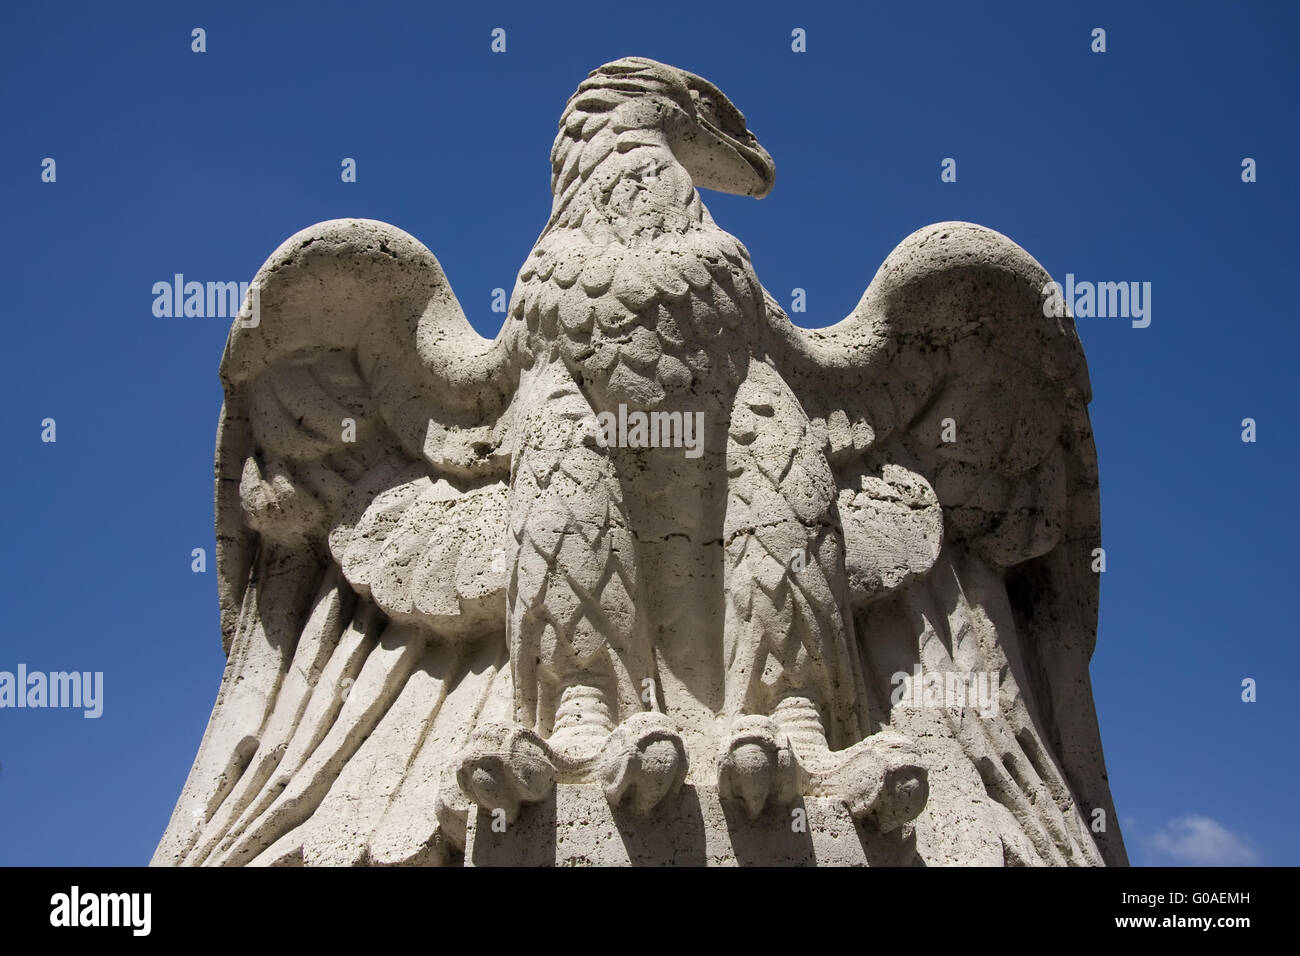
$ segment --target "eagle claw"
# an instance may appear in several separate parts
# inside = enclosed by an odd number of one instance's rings
[[[646,814],[681,787],[685,777],[687,762],[683,742],[670,721],[665,715],[653,712],[639,712],[631,716],[610,734],[597,757],[597,771],[610,805],[620,805],[631,793],[636,812]]]
[[[517,820],[522,804],[540,801],[553,789],[556,781],[555,757],[547,743],[533,731],[517,726],[494,724],[478,730],[460,758],[456,772],[456,781],[461,791],[470,801],[491,812],[502,811],[508,824]]]
[[[809,793],[842,799],[855,820],[870,819],[880,832],[889,832],[912,820],[924,809],[929,796],[927,771],[920,763],[920,757],[908,738],[892,732],[879,732],[860,741],[846,750],[815,755],[812,768],[808,772]]]
[[[757,715],[745,715],[733,721],[731,733],[720,752],[718,764],[718,787],[721,798],[742,801],[750,819],[757,819],[770,800],[782,803],[792,803],[798,791],[798,766],[788,739],[773,719]]]

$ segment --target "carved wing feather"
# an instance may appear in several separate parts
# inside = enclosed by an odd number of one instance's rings
[[[885,261],[852,314],[836,326],[806,331],[794,327],[769,296],[770,354],[823,435],[837,479],[851,595],[873,692],[873,722],[906,724],[908,716],[889,704],[889,674],[918,664],[955,669],[980,665],[1003,671],[1003,717],[987,741],[976,742],[965,728],[955,734],[971,761],[981,767],[990,796],[1018,822],[1003,829],[1005,859],[1029,862],[1093,859],[1098,851],[1112,865],[1125,859],[1101,760],[1100,741],[1086,674],[1096,635],[1098,576],[1092,569],[1093,549],[1101,545],[1096,457],[1087,411],[1090,389],[1084,355],[1071,317],[1044,314],[1047,272],[1020,247],[991,229],[949,221],[927,227],[906,238]],[[996,650],[963,651],[961,643],[987,624],[995,633]],[[889,649],[888,635],[906,617],[907,647]],[[1106,811],[1107,831],[1088,833],[1096,808]],[[1035,803],[1032,793],[1040,787],[1060,799]],[[988,577],[1002,584],[1001,593],[983,596]],[[1013,781],[1005,766],[1032,768]],[[960,582],[959,593],[944,593],[948,577]],[[1103,781],[1095,793],[1086,790],[1089,781]],[[927,651],[926,633],[937,638]]]
[[[504,481],[509,472],[508,434],[516,376],[506,332],[492,343],[479,337],[467,322],[436,259],[415,239],[388,224],[365,220],[337,220],[312,226],[285,241],[256,275],[250,292],[256,323],[244,312],[233,326],[220,371],[228,394],[218,438],[217,517],[224,640],[229,643],[253,550],[260,536],[299,537],[326,534],[340,564],[352,535],[347,532],[387,482],[402,483],[415,499],[455,499],[462,490]],[[372,576],[351,582],[365,589]],[[414,475],[411,465],[424,465],[424,474]],[[344,435],[349,420],[355,434]]]
[[[888,257],[852,314],[837,326],[807,331],[797,328],[775,307],[773,357],[820,429],[841,486],[846,534],[857,535],[856,513],[866,510],[875,525],[889,524],[883,540],[857,541],[857,562],[850,561],[859,605],[928,570],[942,542],[963,545],[1002,569],[1048,553],[1064,540],[1097,533],[1094,454],[1085,411],[1090,392],[1083,354],[1070,316],[1044,316],[1044,286],[1051,278],[1026,252],[994,231],[967,223],[942,223],[913,233]]]
[[[435,257],[416,240],[392,226],[367,220],[338,220],[313,226],[288,239],[256,274],[245,309],[233,326],[221,368],[226,394],[217,446],[217,561],[227,667],[213,717],[154,862],[214,864],[366,861],[434,862],[440,853],[432,811],[441,762],[482,709],[510,699],[508,669],[504,669],[506,499],[516,372],[509,328],[493,342],[480,338],[468,324]],[[367,807],[329,796],[358,775],[367,776]],[[353,839],[344,850],[338,833],[373,832],[375,844]]]

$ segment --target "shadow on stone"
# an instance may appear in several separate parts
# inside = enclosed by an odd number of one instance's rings
[[[869,867],[925,867],[925,862],[916,851],[916,837],[914,828],[910,826],[901,827],[890,833],[881,833],[868,823],[855,822],[855,828]]]
[[[635,866],[705,866],[709,863],[704,818],[698,794],[694,787],[683,786],[677,795],[648,815],[643,816],[626,806],[611,810],[612,816],[630,863]]]
[[[465,866],[498,866],[503,865],[536,867],[555,866],[557,859],[557,817],[556,792],[552,791],[550,795],[542,801],[524,806],[515,822],[501,829],[501,822],[493,829],[493,814],[480,807],[466,841]]]
[[[808,809],[800,798],[791,806],[768,806],[756,819],[750,819],[742,804],[731,800],[720,800],[735,862],[738,866],[816,866],[818,862],[810,831]]]

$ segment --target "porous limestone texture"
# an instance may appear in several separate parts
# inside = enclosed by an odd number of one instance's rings
[[[553,213],[519,273],[502,331],[490,342],[472,331],[435,256],[408,234],[375,220],[321,222],[288,239],[258,271],[221,363],[226,399],[218,431],[216,497],[220,607],[228,663],[208,728],[154,863],[193,865],[621,863],[1101,865],[1127,862],[1106,778],[1088,671],[1096,635],[1100,525],[1087,370],[1072,318],[1045,307],[1050,276],[1011,240],[980,226],[952,221],[920,229],[894,249],[849,317],[822,330],[797,329],[759,282],[745,246],[714,224],[696,187],[762,197],[773,187],[774,165],[727,97],[701,77],[640,57],[596,69],[569,100],[551,153]]]
[[[470,818],[464,858],[466,866],[746,866],[883,866],[920,865],[913,836],[900,828],[886,835],[854,821],[843,801],[824,797],[799,798],[791,807],[769,806],[752,821],[739,805],[719,799],[716,786],[683,786],[656,811],[652,825],[633,811],[610,805],[600,786],[561,784],[540,801],[523,808],[515,825],[494,829],[492,813],[481,808]]]

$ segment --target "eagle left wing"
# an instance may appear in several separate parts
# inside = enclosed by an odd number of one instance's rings
[[[951,729],[1002,820],[1002,859],[1025,862],[1126,862],[1104,769],[1087,665],[1095,645],[1099,578],[1092,566],[1100,535],[1096,457],[1087,411],[1090,389],[1084,355],[1071,317],[1044,307],[1050,275],[1021,248],[994,231],[968,223],[948,222],[927,227],[906,238],[885,261],[852,314],[838,325],[816,330],[796,329],[769,296],[769,355],[820,430],[836,476],[851,598],[871,702],[869,723],[927,736],[923,718],[909,711],[907,690],[916,667],[935,672],[992,673],[1000,679],[1001,715],[992,721],[950,720]],[[910,676],[902,689],[890,687],[900,673]],[[1105,829],[1094,826],[1100,808]]]

